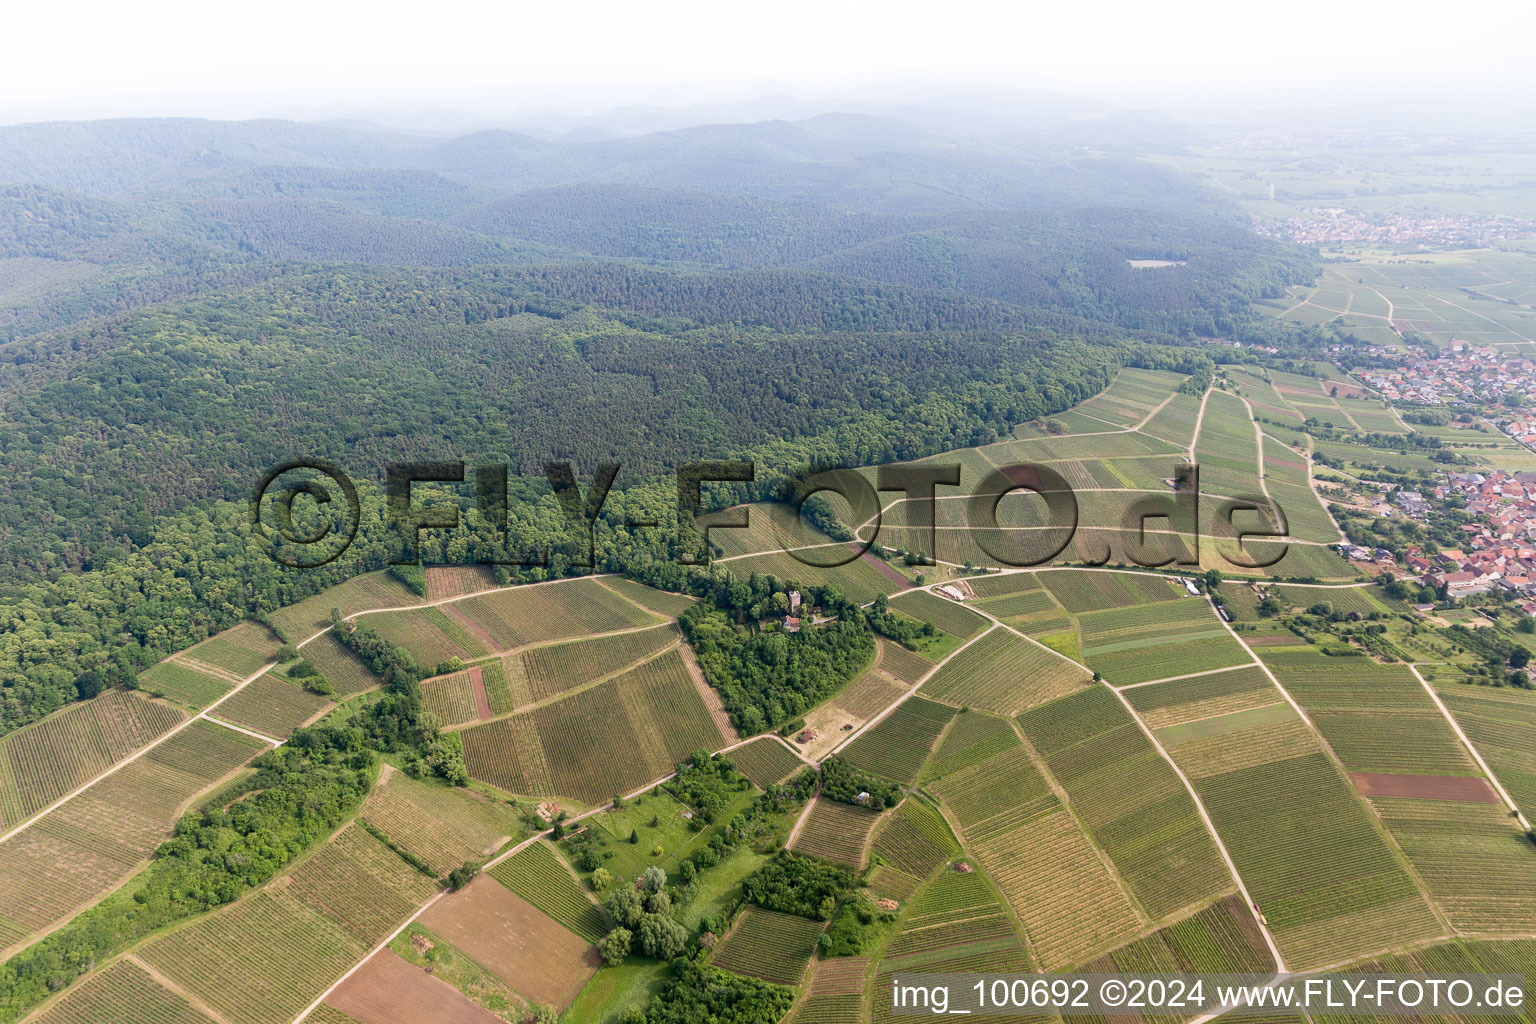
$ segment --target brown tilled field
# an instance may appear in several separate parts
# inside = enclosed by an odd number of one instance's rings
[[[471,1001],[454,988],[386,949],[375,955],[327,997],[326,1004],[362,1024],[395,1024],[405,1020],[415,1024],[506,1024],[503,1019]]]
[[[460,892],[440,900],[419,919],[421,923],[530,1000],[564,1009],[602,964],[596,948],[550,918],[489,877],[481,876]]]
[[[1483,778],[1467,776],[1439,776],[1404,774],[1350,773],[1350,777],[1362,794],[1368,797],[1425,799],[1488,803],[1496,803],[1500,800],[1491,785]]]

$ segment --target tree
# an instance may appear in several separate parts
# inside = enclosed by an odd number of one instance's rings
[[[667,917],[657,914],[647,914],[642,918],[639,931],[642,950],[648,955],[658,959],[669,960],[681,955],[687,947],[688,933],[683,926]]]
[[[1517,623],[1515,628],[1517,632],[1524,634],[1536,634],[1536,617],[1528,615],[1524,615]]]
[[[613,929],[599,944],[600,952],[606,964],[610,966],[618,966],[627,958],[631,951],[633,933],[627,928],[621,926]]]
[[[1204,575],[1204,581],[1208,590],[1214,590],[1219,587],[1223,580],[1223,576],[1220,570],[1214,568],[1207,571]]]
[[[605,900],[605,905],[613,919],[621,926],[632,929],[637,926],[644,913],[643,897],[632,886],[622,885],[612,889]]]
[[[469,883],[478,873],[478,868],[472,864],[468,862],[452,870],[447,880],[450,891],[457,891]]]
[[[94,668],[79,675],[75,681],[75,686],[79,699],[84,700],[92,698],[98,695],[104,687],[101,674]]]
[[[631,844],[638,844],[639,840],[637,829],[632,829],[627,841]]]
[[[650,893],[659,893],[666,884],[667,878],[667,872],[659,866],[650,866],[644,872],[641,880],[644,888]]]
[[[661,891],[652,894],[646,899],[645,904],[647,913],[667,915],[671,910],[671,899],[667,892]]]
[[[1511,651],[1509,661],[1510,666],[1517,669],[1523,668],[1531,661],[1531,651],[1523,646],[1519,645],[1515,645]]]

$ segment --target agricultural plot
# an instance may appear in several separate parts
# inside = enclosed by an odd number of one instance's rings
[[[281,646],[281,642],[265,626],[253,621],[244,621],[180,653],[179,658],[205,664],[230,672],[239,679],[249,677],[273,659]]]
[[[113,1024],[216,1024],[211,1018],[192,1007],[186,999],[161,985],[137,963],[124,959],[87,978],[83,983],[72,989],[33,1020],[37,1024],[102,1024],[109,1021]]]
[[[1088,672],[1041,646],[1000,627],[996,627],[950,660],[923,687],[924,695],[957,706],[966,706],[1005,715],[1011,715],[1075,690],[1088,681]]]
[[[1504,688],[1498,689],[1469,685],[1443,684],[1436,682],[1436,691],[1491,769],[1529,819],[1536,815],[1536,696],[1527,691]]]
[[[521,660],[510,654],[501,659],[484,662],[477,666],[481,672],[481,679],[491,715],[501,715],[532,702],[525,678],[521,674]]]
[[[310,1016],[304,1024],[395,1024],[404,1020],[414,1024],[505,1024],[506,1018],[490,1012],[439,977],[409,962],[388,948],[375,954],[331,993],[321,1008],[334,1016]]]
[[[299,865],[289,877],[289,890],[337,923],[366,948],[384,938],[419,906],[438,892],[437,880],[427,877],[360,826],[351,823]]]
[[[670,626],[658,626],[643,631],[615,636],[569,642],[527,650],[519,657],[534,701],[545,700],[617,672],[656,653],[678,641],[678,632]]]
[[[91,700],[75,703],[36,723],[28,725],[0,739],[0,811],[5,826],[13,826],[180,724],[185,716],[171,706],[145,699],[123,690],[107,690]]]
[[[957,716],[938,747],[924,774],[926,780],[937,779],[971,766],[995,754],[1018,744],[1019,740],[1009,720],[973,711]]]
[[[423,926],[439,936],[521,995],[535,1002],[564,1009],[602,964],[596,948],[586,939],[553,920],[494,879],[482,876],[460,891],[437,902],[419,919]]]
[[[338,698],[342,700],[379,685],[381,681],[368,670],[351,650],[346,647],[332,631],[323,634],[304,646],[302,656],[316,667],[324,678],[331,683]]]
[[[1089,969],[1131,973],[1259,973],[1273,970],[1275,965],[1251,912],[1239,894],[1232,894],[1195,914],[1115,951],[1106,958],[1110,962],[1098,961]]]
[[[734,764],[737,770],[748,777],[758,787],[766,789],[770,785],[779,783],[806,765],[779,740],[771,736],[761,737],[731,751],[727,756]]]
[[[914,684],[925,674],[933,668],[933,663],[918,653],[911,651],[900,645],[886,641],[882,638],[880,642],[881,654],[878,664],[879,671],[896,683],[908,686]]]
[[[608,633],[653,624],[657,618],[594,579],[587,578],[516,588],[475,597],[444,606],[490,650],[503,651],[528,645],[594,634]]]
[[[1380,588],[1374,585],[1366,587],[1325,587],[1278,585],[1270,588],[1270,593],[1284,603],[1296,609],[1305,610],[1319,604],[1326,604],[1335,612],[1343,614],[1357,613],[1363,616],[1394,611],[1382,598]]]
[[[431,671],[432,667],[455,658],[468,661],[483,657],[490,651],[486,639],[472,634],[457,615],[444,609],[457,610],[457,606],[475,598],[457,604],[368,615],[366,622],[385,639],[407,650],[418,664]]]
[[[1252,420],[1240,399],[1220,391],[1212,391],[1208,399],[1200,435],[1196,443],[1196,461],[1200,468],[1200,484],[1202,493],[1237,497],[1262,494],[1258,472],[1259,455],[1258,444]]]
[[[858,603],[868,603],[881,594],[891,594],[906,587],[894,569],[884,572],[873,564],[869,558],[858,558],[847,564],[833,568],[823,568],[807,565],[788,553],[773,553],[734,559],[729,563],[731,570],[744,576],[754,572],[770,574],[797,585],[834,586],[850,599]],[[880,542],[888,546],[895,544],[894,539],[888,540],[882,530]]]
[[[1043,590],[1039,577],[1032,573],[1009,573],[1007,574],[990,574],[966,578],[959,585],[978,599],[1002,597]]]
[[[579,691],[526,713],[464,730],[466,763],[472,776],[515,793],[567,795],[592,806],[606,801],[612,794],[626,792],[667,774],[694,749],[717,749],[725,743],[719,726],[700,694],[675,648],[617,677]]]
[[[1082,614],[1079,619],[1085,660],[1114,685],[1125,685],[1215,669],[1238,666],[1253,660],[1205,603],[1195,598]]]
[[[1280,509],[1286,520],[1287,535],[1300,540],[1330,544],[1339,542],[1343,537],[1312,490],[1305,486],[1298,487],[1268,482],[1268,496]]]
[[[894,1014],[891,1004],[892,980],[898,974],[915,970],[962,973],[1027,974],[1032,970],[1031,961],[1017,937],[957,943],[932,952],[887,959],[881,962],[873,987],[872,1017],[867,1018],[875,1024],[900,1024],[912,1020],[911,1016]],[[1042,1016],[1021,1016],[1012,1013],[1005,1015],[973,1015],[965,1018],[973,1024],[1040,1024],[1050,1019]]]
[[[1327,657],[1310,648],[1261,648],[1261,655],[1284,687],[1306,710],[1348,770],[1371,773],[1442,775],[1476,775],[1480,773],[1437,708],[1407,666],[1378,664],[1365,657]]]
[[[1010,748],[932,785],[958,820],[975,851],[1024,925],[1042,965],[1048,969],[1066,968],[1124,942],[1141,927],[1141,918],[1095,848],[1022,746]],[[1085,919],[1082,907],[1094,906],[1095,914]]]
[[[964,639],[987,627],[988,621],[959,604],[925,591],[913,591],[899,596],[892,607],[906,614],[927,622],[954,636]]]
[[[897,935],[892,939],[886,950],[887,958],[897,958],[941,950],[963,942],[1015,939],[1017,933],[986,876],[979,871],[963,872],[948,870],[941,873],[914,899]]]
[[[138,953],[143,961],[219,1013],[230,1024],[269,1024],[276,1020],[292,1020],[309,1002],[361,958],[368,947],[288,889],[269,887],[151,942]]]
[[[1511,818],[1502,804],[1486,802],[1375,798],[1374,805],[1435,900],[1455,927],[1474,932],[1506,932],[1522,930],[1515,923],[1536,919],[1536,847]]]
[[[717,967],[779,985],[798,985],[813,954],[824,926],[821,922],[749,906],[713,953],[710,961]]]
[[[1041,572],[1039,578],[1055,599],[1069,612],[1075,614],[1119,607],[1171,600],[1180,596],[1184,591],[1164,577],[1148,573],[1079,570],[1064,569]]]
[[[472,792],[421,782],[399,772],[391,772],[370,794],[359,814],[359,819],[388,836],[391,842],[427,863],[440,877],[466,862],[481,861],[494,853],[519,828],[513,810]]]
[[[882,815],[869,809],[819,797],[814,801],[790,848],[796,852],[814,856],[858,870],[865,866],[865,848]]]
[[[214,702],[234,688],[237,683],[224,676],[209,674],[173,657],[160,662],[139,674],[140,689],[150,694],[163,696],[195,710],[200,710]]]
[[[609,926],[604,913],[593,901],[565,863],[547,842],[539,840],[492,868],[489,875],[545,914],[589,942],[596,942],[606,934]]]
[[[1028,617],[1056,611],[1058,606],[1042,588],[1011,595],[978,601],[979,608],[991,615],[1017,625]]]
[[[800,1000],[789,1019],[797,1024],[857,1024],[861,1021],[865,978],[870,962],[868,957],[842,957],[818,962]]]
[[[669,619],[678,618],[697,601],[692,597],[656,589],[623,577],[606,576],[598,578],[600,583],[620,595],[650,611]]]
[[[319,715],[334,704],[325,697],[310,693],[297,685],[285,681],[268,673],[257,678],[218,707],[216,717],[278,739],[285,739],[297,728]]]
[[[491,711],[481,668],[474,667],[423,681],[421,685],[422,708],[433,714],[442,726],[456,726],[490,715]]]
[[[196,722],[107,778],[100,780],[0,845],[0,947],[10,947],[104,896],[123,883],[171,833],[183,808],[196,796],[268,747],[258,740],[208,722]]]
[[[1107,853],[1136,898],[1154,919],[1211,897],[1231,887],[1231,878],[1193,801],[1179,779],[1112,692],[1098,686],[1021,716],[1019,723],[1063,788],[1098,845]]]
[[[422,599],[383,570],[350,579],[321,593],[271,613],[268,618],[281,637],[295,644],[303,642],[331,625],[330,613],[333,608],[338,609],[344,618],[366,610],[385,608],[401,608],[420,604]]]
[[[1185,679],[1128,688],[1122,692],[1147,726],[1155,730],[1282,702],[1281,697],[1258,666],[1247,666]]]
[[[1438,926],[1427,902],[1399,863],[1367,808],[1298,717],[1279,723],[1263,717],[1268,708],[1231,715],[1241,727],[1165,745],[1192,781],[1249,890],[1261,909],[1290,967],[1297,969],[1343,961],[1368,951],[1433,935]]]
[[[989,461],[1001,467],[1026,462],[1036,463],[1078,459],[1104,458],[1108,459],[1160,455],[1176,455],[1187,446],[1174,444],[1139,432],[1117,432],[1078,436],[1051,436],[1004,442],[986,446],[981,450]]]
[[[954,713],[952,709],[940,703],[913,696],[896,707],[892,713],[842,751],[843,757],[854,766],[907,785],[915,782],[937,739]]]
[[[874,840],[873,851],[882,862],[917,881],[925,879],[949,858],[961,852],[959,846],[941,816],[916,797],[909,797],[885,821]]]
[[[490,566],[465,565],[461,566],[433,566],[424,568],[426,602],[435,602],[484,592],[499,587]]]

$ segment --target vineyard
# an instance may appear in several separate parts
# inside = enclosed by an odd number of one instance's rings
[[[1142,428],[1144,433],[1182,447],[1188,446],[1193,438],[1201,400],[1196,396],[1174,393],[1167,405],[1151,417]]]
[[[182,808],[198,794],[267,747],[260,741],[209,722],[196,722],[121,769],[89,787],[0,846],[0,946],[11,947],[35,931],[49,926],[80,906],[97,900],[117,886],[170,835]]]
[[[1014,621],[1056,610],[1057,606],[1048,593],[1042,587],[1011,595],[978,601],[978,607],[987,613],[1000,619]]]
[[[897,935],[893,938],[886,950],[887,957],[901,957],[919,953],[929,953],[964,942],[1014,938],[1016,932],[985,875],[974,871],[967,873],[948,870],[939,874],[913,901]]]
[[[361,959],[367,947],[296,893],[271,886],[149,943],[138,954],[148,965],[218,1012],[230,1024],[266,1024],[293,1019],[312,999]]]
[[[1528,818],[1536,814],[1536,694],[1521,690],[1437,684],[1437,692],[1462,728]]]
[[[140,690],[153,694],[158,694],[196,710],[200,710],[222,697],[237,685],[226,677],[212,675],[173,658],[164,660],[139,674]]]
[[[602,584],[620,595],[665,618],[674,619],[679,617],[696,602],[694,598],[681,594],[676,594],[650,587],[622,577],[609,576],[599,578]]]
[[[121,960],[90,977],[33,1020],[37,1024],[148,1024],[216,1024],[212,1019],[193,1008],[188,1001],[159,984],[149,973],[131,960]]]
[[[469,661],[486,656],[489,652],[488,645],[466,628],[457,615],[458,608],[475,600],[487,599],[471,599],[441,608],[431,607],[367,615],[366,622],[383,638],[407,651],[418,664],[430,671],[434,666],[454,658]],[[451,614],[442,608],[454,609]]]
[[[502,590],[447,605],[457,619],[492,650],[505,651],[527,645],[593,634],[606,633],[655,623],[656,618],[592,578]]]
[[[842,957],[818,962],[803,996],[790,1019],[796,1024],[859,1024],[861,1019],[865,976],[870,962],[868,957]]]
[[[824,798],[816,798],[791,847],[794,851],[815,856],[859,870],[864,866],[864,851],[870,835],[882,816],[872,810]]]
[[[524,715],[495,721],[464,730],[461,734],[467,767],[471,776],[507,792],[528,795],[543,795],[550,792],[550,782],[544,753],[537,729],[531,717]]]
[[[542,701],[607,676],[654,654],[676,642],[678,637],[677,631],[667,625],[638,632],[609,637],[575,641],[537,648],[524,652],[521,657],[533,700]]]
[[[1113,684],[1124,685],[1249,663],[1252,659],[1203,602],[1191,600],[1165,602],[1080,615],[1083,649],[1087,662]]]
[[[425,598],[426,602],[435,602],[481,593],[498,587],[495,577],[489,566],[464,565],[460,566],[434,566],[424,568]]]
[[[290,889],[341,926],[363,945],[372,947],[439,890],[435,880],[424,875],[357,824],[347,826],[290,874]]]
[[[933,664],[921,655],[897,644],[881,640],[882,654],[880,662],[880,670],[894,681],[909,686],[915,684],[922,676],[933,668]]]
[[[1053,596],[1068,612],[1076,614],[1174,599],[1184,592],[1165,578],[1149,573],[1073,570],[1053,570],[1040,573],[1040,579]]]
[[[1044,758],[1091,833],[1147,912],[1155,918],[1218,893],[1231,885],[1231,878],[1197,809],[1181,781],[1109,689],[1098,686],[1021,717],[1020,725]]]
[[[333,630],[316,638],[302,649],[302,656],[314,665],[325,679],[331,683],[338,698],[344,699],[379,685],[380,681],[362,663],[337,637]]]
[[[916,797],[908,797],[896,811],[887,817],[875,839],[873,851],[883,862],[918,881],[925,879],[950,857],[959,852],[959,847],[941,816]]]
[[[917,619],[931,623],[938,628],[954,636],[964,639],[989,626],[984,618],[968,610],[962,605],[925,591],[911,591],[898,597],[892,604],[892,608]]]
[[[264,625],[252,621],[244,621],[181,653],[180,657],[207,664],[232,673],[236,678],[243,679],[253,674],[274,658],[281,644]]]
[[[331,625],[331,609],[337,609],[344,618],[366,610],[384,608],[401,608],[419,604],[422,599],[386,572],[380,571],[353,578],[297,603],[270,613],[269,619],[278,633],[290,642],[298,645]]]
[[[924,774],[924,778],[929,780],[940,778],[969,767],[1019,743],[1018,738],[1008,720],[974,711],[958,715],[936,750]]]
[[[1292,756],[1193,780],[1248,889],[1262,909],[1290,967],[1302,967],[1337,962],[1370,950],[1434,934],[1436,922],[1427,904],[1396,859],[1358,796],[1314,741],[1313,752],[1293,749]]]
[[[1130,973],[1178,972],[1197,973],[1258,973],[1273,970],[1275,966],[1254,918],[1240,895],[1234,894],[1215,903],[1196,914],[1114,951],[1110,956],[1115,971]]]
[[[762,737],[733,750],[727,755],[737,769],[760,788],[778,783],[806,765],[780,741],[771,737]]]
[[[1287,605],[1303,610],[1326,602],[1334,612],[1344,614],[1357,613],[1363,616],[1392,610],[1378,597],[1379,591],[1374,587],[1331,587],[1275,586],[1270,592]]]
[[[358,818],[388,836],[391,842],[428,864],[441,877],[465,862],[480,861],[496,851],[519,827],[512,809],[470,791],[415,780],[399,772],[392,772],[368,797]]]
[[[1258,473],[1259,455],[1253,421],[1239,399],[1220,391],[1212,391],[1209,397],[1195,451],[1201,474],[1200,484],[1203,493],[1233,497],[1244,497],[1262,495]]]
[[[451,727],[482,718],[482,709],[476,696],[487,700],[484,713],[488,715],[489,706],[482,680],[478,696],[475,677],[482,673],[478,668],[463,670],[423,681],[421,685],[422,708],[435,716],[441,725]]]
[[[772,575],[801,586],[835,586],[846,598],[863,605],[881,594],[890,594],[904,587],[873,566],[867,558],[857,558],[847,564],[833,568],[821,568],[805,564],[792,555],[785,553],[772,553],[731,560],[729,567],[744,578],[755,572]],[[888,546],[895,544],[894,535],[889,539],[883,529],[879,541]]]
[[[823,927],[821,922],[750,906],[742,913],[735,926],[714,951],[711,960],[716,967],[776,984],[798,985],[814,952]]]
[[[1526,921],[1536,919],[1536,846],[1512,820],[1502,804],[1379,797],[1372,802],[1429,891],[1454,926],[1470,932],[1507,932],[1511,920]]]
[[[908,785],[915,782],[936,740],[954,713],[953,709],[915,695],[896,707],[891,714],[861,736],[842,752],[847,761],[854,766]]]
[[[1149,728],[1157,729],[1276,703],[1284,700],[1259,667],[1249,666],[1191,678],[1126,689],[1123,693]]]
[[[4,825],[10,828],[172,729],[185,718],[177,709],[121,690],[109,690],[90,700],[72,704],[42,720],[0,738],[0,808]]]
[[[997,598],[1031,592],[1045,594],[1039,578],[1031,573],[1011,573],[970,577],[964,581],[967,588],[979,599]]]
[[[491,869],[492,877],[535,907],[589,942],[597,942],[608,931],[608,923],[602,910],[590,899],[580,883],[551,846],[541,839]]]
[[[285,738],[297,728],[333,706],[330,700],[270,674],[264,673],[218,707],[216,717],[279,739]]]
[[[1014,715],[1028,708],[1076,690],[1088,681],[1088,674],[1080,667],[1037,644],[998,627],[953,657],[923,687],[924,695],[958,706],[967,706],[1004,715]]]

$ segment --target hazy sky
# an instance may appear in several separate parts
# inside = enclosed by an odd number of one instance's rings
[[[1219,99],[1339,86],[1339,96],[1430,88],[1502,89],[1514,97],[1536,95],[1536,61],[1530,59],[1536,4],[1334,0],[1175,0],[1040,2],[786,0],[750,5],[708,0],[590,0],[574,3],[277,0],[239,5],[187,0],[18,4],[7,5],[5,59],[0,62],[0,121],[134,114],[241,116],[297,107],[439,106],[497,112],[548,105],[584,112],[634,102],[716,102],[760,92],[769,84],[804,94],[850,92],[895,79],[958,80],[1052,89],[1142,105],[1203,96]]]

